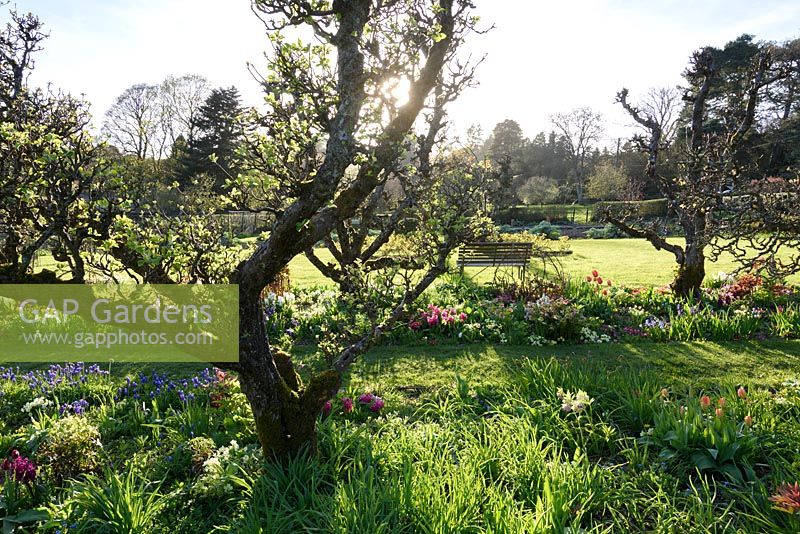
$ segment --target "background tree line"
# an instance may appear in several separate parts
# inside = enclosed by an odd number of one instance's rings
[[[506,205],[517,204],[578,203],[594,200],[633,200],[663,198],[663,193],[646,172],[648,155],[630,138],[603,143],[603,121],[599,114],[587,108],[578,108],[569,112],[552,114],[550,118],[552,129],[527,138],[519,124],[511,118],[499,122],[486,137],[477,125],[468,131],[468,143],[475,152],[496,162],[504,161],[509,165],[513,175],[505,201]],[[785,176],[800,163],[800,121],[798,117],[799,92],[797,76],[800,39],[781,43],[759,42],[751,35],[744,34],[720,48],[704,47],[714,58],[720,81],[711,88],[710,105],[706,113],[714,117],[707,127],[720,129],[736,117],[732,116],[734,104],[745,100],[745,88],[742,81],[748,79],[754,58],[768,48],[778,71],[784,73],[764,86],[754,112],[754,123],[743,143],[736,147],[736,161],[746,163],[748,176],[755,178],[766,175],[776,177]],[[636,106],[663,126],[661,175],[676,177],[680,172],[680,147],[673,145],[678,133],[691,127],[691,102],[685,98],[693,83],[688,69],[685,75],[687,83],[683,87],[653,89],[639,99]],[[642,126],[634,121],[632,125],[641,131]]]
[[[117,160],[124,163],[131,171],[147,175],[154,187],[163,190],[175,183],[183,189],[196,186],[200,181],[217,193],[224,191],[226,182],[238,174],[236,152],[241,144],[245,129],[245,112],[238,89],[232,86],[212,88],[208,80],[199,75],[185,75],[178,77],[170,76],[159,85],[137,84],[133,85],[120,94],[105,115],[101,132]]]
[[[581,108],[552,116],[553,129],[548,132],[540,132],[532,138],[526,138],[520,125],[511,118],[497,124],[489,135],[484,137],[479,127],[473,125],[468,134],[469,144],[475,153],[492,161],[508,165],[513,178],[509,183],[504,205],[525,204],[529,205],[558,203],[565,204],[598,200],[636,200],[657,197],[658,191],[646,182],[642,173],[647,159],[627,140],[620,139],[614,150],[601,145],[603,128],[601,115],[587,108]]]

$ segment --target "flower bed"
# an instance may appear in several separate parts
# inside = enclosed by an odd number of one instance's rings
[[[800,337],[800,293],[794,288],[747,274],[735,279],[725,276],[719,277],[707,287],[699,298],[689,301],[678,298],[667,288],[634,288],[617,285],[595,270],[583,279],[562,285],[535,279],[525,284],[500,287],[477,287],[463,280],[446,281],[424,295],[405,325],[388,333],[385,337],[387,343],[461,343],[482,341],[517,344],[546,345],[561,343],[603,343],[621,340],[679,341],[702,340],[729,340]],[[346,299],[339,299],[333,291],[311,290],[268,300],[271,333],[285,342],[315,343],[331,334],[339,334],[357,314],[349,311]]]

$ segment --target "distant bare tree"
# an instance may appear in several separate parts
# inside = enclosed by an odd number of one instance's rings
[[[154,85],[136,84],[125,90],[106,113],[102,131],[110,143],[126,154],[142,159],[150,158],[159,159],[164,155],[167,148],[166,137],[164,133],[162,111],[159,87]]]
[[[587,107],[575,109],[567,113],[551,114],[550,121],[563,138],[566,147],[578,203],[583,202],[584,194],[584,186],[587,170],[588,157],[593,146],[600,138],[603,132],[602,117],[600,113],[594,111]]]
[[[646,95],[641,99],[639,105],[643,114],[653,118],[658,125],[662,133],[661,138],[662,142],[668,145],[674,140],[680,113],[683,106],[681,91],[676,87],[657,87],[650,89]],[[636,123],[638,127],[642,128],[640,124]]]
[[[177,139],[182,136],[187,142],[194,137],[198,112],[210,92],[209,82],[203,77],[198,75],[186,75],[178,77],[169,76],[159,85],[137,84],[125,90],[106,113],[102,131],[110,143],[126,154],[134,156],[141,160],[146,159],[159,160],[167,155]]]
[[[205,77],[194,74],[190,74],[178,77],[169,76],[161,84],[160,91],[164,128],[171,146],[180,135],[188,141],[195,138],[196,121],[199,110],[206,100],[211,90],[210,83]]]

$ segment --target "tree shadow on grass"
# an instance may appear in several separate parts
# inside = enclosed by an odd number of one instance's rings
[[[695,387],[706,387],[724,383],[744,383],[756,386],[772,386],[784,380],[800,376],[800,341],[775,340],[777,341],[657,343],[644,342],[595,345],[566,345],[551,347],[538,347],[476,344],[408,347],[380,347],[372,350],[355,364],[348,383],[379,382],[390,389],[409,390],[446,386],[452,384],[456,374],[477,385],[505,385],[513,381],[523,362],[531,358],[551,358],[599,370],[632,369],[650,373],[665,383],[679,383]]]

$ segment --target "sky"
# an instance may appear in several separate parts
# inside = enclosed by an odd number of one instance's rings
[[[634,99],[652,87],[678,85],[691,51],[705,45],[720,46],[746,32],[760,39],[782,41],[800,35],[800,3],[795,0],[581,0],[544,2],[537,0],[475,0],[482,25],[495,27],[485,35],[476,35],[468,42],[469,51],[474,57],[487,56],[478,71],[479,87],[468,90],[450,110],[454,133],[463,135],[471,124],[479,124],[487,135],[496,123],[509,118],[518,121],[527,137],[550,129],[548,116],[586,105],[602,113],[606,127],[604,144],[612,146],[617,138],[629,135],[631,125],[614,101],[615,93],[625,85]],[[266,30],[250,9],[249,0],[16,0],[17,9],[37,13],[51,35],[38,57],[32,83],[39,85],[48,83],[77,95],[82,93],[91,102],[96,124],[120,92],[136,83],[158,83],[169,75],[202,74],[216,86],[237,85],[247,105],[260,103],[259,88],[248,71],[246,64],[265,65]]]

